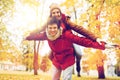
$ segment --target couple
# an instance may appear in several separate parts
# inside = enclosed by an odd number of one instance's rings
[[[54,69],[53,80],[59,80],[60,78],[61,73],[63,70],[63,75],[62,79],[65,80],[71,80],[73,68],[73,66],[75,62],[75,56],[74,52],[73,43],[79,44],[79,45],[90,48],[94,48],[104,50],[105,48],[105,44],[103,43],[100,44],[84,37],[80,37],[75,35],[70,31],[72,30],[66,30],[65,32],[61,25],[61,21],[59,20],[55,17],[52,17],[48,19],[46,30],[45,32],[41,32],[41,33],[30,35],[27,37],[26,36],[26,40],[48,40],[48,43],[52,51],[53,51],[51,60],[54,66]]]
[[[74,66],[75,60],[75,56],[73,44],[74,43],[78,44],[82,46],[90,48],[94,48],[104,50],[105,48],[105,43],[103,42],[100,43],[96,42],[97,37],[96,37],[90,32],[86,30],[82,27],[75,24],[70,21],[70,18],[65,16],[61,11],[58,5],[56,4],[52,4],[50,7],[50,16],[44,28],[44,32],[42,32],[38,30],[38,34],[37,32],[30,34],[27,38],[26,36],[26,40],[48,40],[48,43],[52,51],[53,51],[52,54],[51,60],[54,66],[54,70],[52,80],[59,80],[61,75],[62,70],[63,71],[63,75],[62,80],[71,80],[72,78],[73,64]],[[72,29],[77,32],[85,36],[85,37],[79,37],[75,35],[71,32],[71,28]],[[88,38],[85,38],[86,36]]]

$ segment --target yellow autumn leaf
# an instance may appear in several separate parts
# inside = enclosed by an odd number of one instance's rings
[[[86,20],[87,19],[87,15],[89,14],[85,13],[83,14],[81,14],[80,17],[81,20]]]

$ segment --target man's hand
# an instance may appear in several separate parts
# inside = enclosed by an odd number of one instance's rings
[[[114,44],[110,44],[105,42],[101,39],[98,38],[96,41],[100,44],[104,44],[106,49],[111,49],[115,48],[120,49],[120,45]]]

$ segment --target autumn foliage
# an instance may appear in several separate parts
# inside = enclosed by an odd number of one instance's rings
[[[49,9],[46,10],[47,6],[45,6],[46,1],[49,1],[47,0],[18,0],[18,2],[24,9],[21,8],[16,5],[17,4],[16,0],[0,0],[0,48],[0,61],[10,61],[14,63],[21,64],[23,64],[30,68],[30,69],[33,68],[33,43],[27,42],[27,44],[25,45],[21,43],[24,42],[24,38],[28,33],[30,31],[27,31],[29,27],[33,26],[34,28],[39,27],[40,27],[37,22],[42,23],[43,18],[42,20],[43,14],[47,14],[42,11],[49,11],[47,10]],[[60,3],[59,2],[62,12],[71,17],[71,20],[77,24],[82,26],[93,33],[104,41],[108,42],[107,43],[120,45],[120,0],[65,0],[64,2]],[[104,62],[109,60],[108,59],[109,55],[106,54],[115,53],[117,62],[119,62],[120,60],[120,50],[118,49],[106,50],[102,51],[89,48],[84,48],[83,51],[84,57],[82,57],[82,59],[87,58],[84,60],[82,60],[82,65],[84,65],[86,66],[83,66],[83,70],[86,71],[98,69],[96,65],[104,65]],[[51,66],[51,63],[46,56],[42,58],[38,62],[40,69],[41,69],[45,72],[49,70]],[[37,18],[34,22],[27,20],[24,15],[27,15],[31,20],[32,16],[34,16],[35,15]],[[34,15],[30,12],[29,13],[25,12],[30,9],[31,9],[32,12],[35,12]],[[24,53],[28,50],[30,54],[26,54]],[[24,10],[27,5],[27,10]],[[28,14],[28,13],[31,15],[29,17]],[[19,24],[14,24],[16,23],[21,23]],[[23,14],[22,16],[20,15]],[[12,26],[9,25],[11,24]],[[24,21],[24,25],[23,23]]]

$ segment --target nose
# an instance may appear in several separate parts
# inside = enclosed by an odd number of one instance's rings
[[[54,28],[52,28],[51,31],[54,31]]]
[[[53,14],[56,16],[58,16],[58,13]]]

